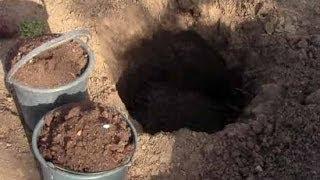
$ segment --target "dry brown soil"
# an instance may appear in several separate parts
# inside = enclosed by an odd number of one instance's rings
[[[44,128],[39,138],[38,145],[39,149],[45,160],[49,161],[60,167],[78,172],[100,172],[110,170],[120,166],[127,162],[132,157],[135,146],[133,142],[133,136],[132,132],[123,116],[113,109],[96,104],[90,103],[84,103],[80,104],[74,104],[65,106],[63,109],[57,110],[50,115],[46,116]],[[104,125],[109,125],[109,128],[105,128]]]
[[[61,86],[66,84],[72,81],[81,75],[87,66],[88,56],[84,49],[76,42],[71,42],[45,52],[35,57],[16,72],[13,77],[16,80],[24,84],[32,87],[45,88],[49,88]],[[12,58],[7,58],[6,62],[7,62],[9,67],[19,61],[22,57],[33,49],[35,45],[44,43],[55,36],[43,36],[35,38],[24,40],[24,42],[18,42],[17,46],[20,48],[16,49],[12,49],[10,56],[15,56]]]
[[[129,173],[130,179],[261,179],[265,178],[278,179],[320,179],[320,173],[320,82],[320,2],[316,0],[204,0],[159,0],[155,1],[143,0],[88,0],[78,1],[66,0],[20,1],[1,0],[0,16],[14,17],[16,23],[31,14],[39,18],[46,20],[51,32],[58,33],[67,31],[77,27],[88,27],[93,34],[90,44],[98,58],[95,71],[90,79],[89,93],[92,100],[114,106],[128,114],[125,107],[128,103],[119,97],[116,85],[126,70],[140,63],[136,57],[144,57],[139,50],[145,40],[151,40],[161,29],[172,32],[179,32],[183,30],[192,30],[198,33],[223,56],[229,69],[240,67],[243,69],[243,75],[255,83],[256,95],[235,122],[226,126],[223,130],[211,134],[183,129],[171,132],[160,132],[153,135],[143,132],[139,126],[139,146]],[[39,176],[13,102],[3,83],[0,87],[0,117],[1,121],[0,134],[0,179],[38,179]],[[0,40],[0,58],[4,59],[9,49],[16,42],[15,38]]]

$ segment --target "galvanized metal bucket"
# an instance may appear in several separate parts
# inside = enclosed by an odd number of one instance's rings
[[[96,173],[82,173],[76,172],[69,170],[56,166],[52,163],[45,160],[39,151],[38,146],[38,139],[41,133],[44,123],[45,115],[35,127],[32,138],[32,147],[34,154],[36,158],[40,164],[43,180],[118,180],[127,179],[127,172],[130,165],[132,161],[132,157],[128,158],[127,161],[122,164],[118,167],[114,169],[108,171]],[[134,137],[135,151],[137,147],[138,136],[136,130],[134,126],[127,116],[123,115],[132,131]],[[60,109],[64,106],[51,110],[48,114]]]
[[[70,102],[78,102],[83,100],[87,98],[87,83],[89,76],[93,70],[95,61],[94,55],[92,51],[86,43],[79,38],[83,36],[90,38],[90,34],[89,31],[82,29],[68,32],[59,37],[47,42],[33,50],[25,56],[12,67],[8,74],[6,78],[7,83],[12,86],[14,91],[17,103],[18,108],[21,112],[24,120],[27,127],[33,130],[35,126],[42,116],[54,108]],[[73,81],[69,83],[59,87],[45,89],[43,88],[37,88],[25,85],[18,81],[13,78],[13,76],[17,71],[20,68],[31,60],[36,56],[46,51],[54,48],[72,40],[77,41],[83,49],[87,52],[88,56],[88,61],[87,66],[84,72],[77,78]]]

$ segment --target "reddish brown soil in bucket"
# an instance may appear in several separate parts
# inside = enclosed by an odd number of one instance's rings
[[[71,42],[60,46],[54,49],[47,51],[36,57],[34,59],[18,70],[14,77],[17,81],[21,82],[26,85],[33,87],[44,88],[51,88],[60,86],[71,82],[82,74],[87,65],[88,60],[88,56],[85,51],[77,42]],[[18,61],[25,55],[32,50],[47,41],[57,36],[55,35],[49,35],[36,38],[23,40],[18,44],[18,50],[15,50],[15,56],[10,60],[7,67],[10,66]]]
[[[67,106],[62,110],[58,110],[46,117],[45,121],[45,125],[38,142],[39,149],[45,159],[60,167],[79,172],[98,172],[110,170],[120,166],[128,160],[132,156],[134,151],[133,136],[131,130],[123,116],[114,109],[95,104],[81,103],[83,104],[75,104]],[[106,126],[107,124],[111,126],[108,129]]]

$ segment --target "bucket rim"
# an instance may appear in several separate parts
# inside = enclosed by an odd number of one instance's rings
[[[38,148],[38,139],[44,125],[44,120],[46,116],[56,111],[65,107],[67,107],[74,104],[79,104],[79,102],[77,103],[71,103],[63,105],[52,110],[45,114],[37,124],[32,134],[32,148],[34,155],[39,162],[40,162],[41,166],[45,166],[45,167],[50,169],[53,171],[57,171],[62,174],[65,174],[66,176],[70,175],[75,176],[97,177],[104,176],[115,173],[125,167],[130,167],[133,159],[133,157],[136,152],[138,144],[138,135],[136,130],[133,124],[130,120],[126,115],[115,108],[109,106],[105,106],[107,107],[115,110],[120,113],[121,116],[125,119],[129,126],[133,134],[134,140],[134,151],[131,157],[126,160],[126,161],[115,168],[110,170],[98,172],[90,172],[88,173],[78,172],[66,169],[59,166],[57,166],[50,162],[45,160],[41,154]]]
[[[14,80],[12,81],[12,85],[18,88],[28,91],[42,93],[52,93],[65,90],[77,85],[80,82],[84,80],[89,77],[94,68],[95,61],[95,57],[93,52],[91,48],[84,42],[80,39],[79,38],[75,38],[74,40],[79,43],[81,47],[85,50],[88,56],[88,60],[87,65],[84,71],[80,76],[76,78],[72,81],[66,84],[59,86],[51,88],[42,88],[34,87],[26,85],[19,81]]]

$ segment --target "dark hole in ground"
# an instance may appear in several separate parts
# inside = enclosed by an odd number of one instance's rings
[[[240,115],[242,110],[250,100],[250,96],[243,87],[246,82],[240,67],[232,69],[227,69],[223,59],[201,36],[192,31],[185,31],[177,33],[162,31],[154,35],[152,39],[146,39],[141,41],[138,46],[127,51],[123,58],[128,62],[125,70],[117,83],[117,88],[122,99],[132,117],[142,124],[146,132],[153,134],[160,131],[173,131],[185,127],[195,131],[200,131],[212,133],[222,129],[226,124],[231,123]]]

